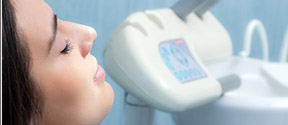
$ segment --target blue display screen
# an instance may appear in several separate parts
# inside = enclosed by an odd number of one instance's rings
[[[207,76],[205,72],[203,70],[199,65],[192,55],[187,46],[185,40],[181,39],[174,39],[176,40],[172,40],[161,42],[159,46],[159,50],[162,58],[167,67],[168,67],[175,77],[183,83],[196,80],[203,78]]]

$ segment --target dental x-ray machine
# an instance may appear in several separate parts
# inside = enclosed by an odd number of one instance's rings
[[[105,68],[114,80],[129,93],[126,100],[128,106],[127,111],[128,119],[126,124],[136,124],[138,125],[151,124],[153,119],[153,110],[150,106],[163,111],[170,112],[176,112],[185,111],[214,101],[221,97],[224,92],[234,89],[240,86],[240,80],[237,75],[229,75],[218,80],[208,72],[204,64],[216,62],[220,60],[224,60],[232,55],[232,44],[229,35],[225,29],[212,14],[208,10],[219,0],[182,0],[177,3],[171,8],[154,10],[150,10],[143,12],[138,12],[131,15],[119,26],[112,36],[105,49],[104,54],[104,62]]]

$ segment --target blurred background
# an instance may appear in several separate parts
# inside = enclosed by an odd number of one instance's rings
[[[132,13],[149,9],[168,8],[175,4],[179,0],[45,0],[55,12],[60,19],[74,22],[90,26],[96,29],[98,36],[97,40],[95,42],[91,52],[97,59],[100,65],[103,66],[102,54],[104,50],[105,46],[113,32],[117,27],[126,17]],[[247,25],[252,19],[256,18],[262,21],[266,29],[269,44],[270,56],[270,61],[279,61],[279,56],[285,30],[288,25],[288,0],[220,0],[220,2],[213,7],[211,11],[214,15],[223,25],[229,33],[233,44],[233,51],[234,55],[238,55],[242,48],[245,30]],[[110,112],[101,125],[125,125],[125,112],[124,97],[125,91],[111,79],[109,75],[107,75],[106,79],[113,87],[115,94],[114,104]],[[156,111],[155,118],[155,125],[174,125],[172,118],[169,114],[160,111]],[[262,58],[260,43],[257,33],[254,33],[251,52],[251,57]]]

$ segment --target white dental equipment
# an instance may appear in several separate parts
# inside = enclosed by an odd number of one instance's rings
[[[233,69],[230,73],[236,72],[240,75],[244,76],[241,68],[246,67],[249,73],[257,73],[261,68],[263,62],[253,60],[246,58],[232,58],[232,44],[229,36],[226,30],[208,10],[218,0],[181,0],[170,9],[151,10],[132,14],[119,26],[112,36],[105,49],[104,54],[104,64],[106,70],[116,82],[128,92],[126,103],[136,106],[126,108],[128,120],[127,125],[141,125],[152,124],[153,120],[152,110],[145,110],[146,104],[164,111],[173,112],[186,111],[213,101],[218,99],[225,92],[239,86],[240,81],[238,77],[234,75],[226,77],[217,80],[214,76],[221,77],[227,75],[226,73]],[[271,89],[265,85],[252,84],[254,79],[261,78],[252,74],[252,79],[247,86],[252,88],[240,90],[221,99],[219,103],[215,106],[217,109],[209,111],[206,114],[198,112],[190,112],[193,116],[183,113],[187,120],[200,120],[210,122],[204,118],[212,119],[216,116],[225,123],[239,122],[234,119],[230,120],[226,120],[230,114],[231,118],[235,112],[248,113],[247,118],[243,116],[243,121],[253,117],[261,113],[258,109],[263,109],[264,114],[266,110],[278,108],[278,106],[268,106],[255,102],[248,102],[252,99],[266,103],[262,98],[262,94]],[[263,51],[265,60],[269,61],[269,54],[267,38],[264,37],[260,39],[263,41],[262,46],[267,49]],[[248,36],[252,37],[253,29],[257,27],[260,33],[265,34],[265,28],[261,29],[260,23],[255,21]],[[241,55],[248,58],[250,51],[250,42],[245,48]],[[277,98],[266,98],[282,104],[284,108],[287,101]],[[282,112],[271,112],[271,115],[265,115],[267,119],[272,119],[273,113],[280,114],[285,114],[285,110]],[[215,67],[209,65],[209,70],[206,69],[207,65],[218,63]],[[263,87],[266,91],[258,90],[256,87]],[[192,124],[193,122],[189,121],[183,123]],[[213,71],[213,76],[207,71]],[[131,109],[136,112],[131,114]],[[218,114],[222,111],[226,113]],[[177,116],[183,116],[181,113]],[[203,108],[199,108],[201,112]],[[131,97],[132,95],[138,98]],[[248,80],[244,78],[245,82]]]
[[[274,63],[276,62],[271,63],[267,63],[263,64],[261,69],[262,71],[262,73],[269,82],[272,83],[271,86],[285,94],[288,94],[288,76],[287,78],[288,72],[288,64],[284,62],[286,62],[288,51],[288,26],[284,35],[283,43],[280,55],[280,63]]]
[[[208,70],[217,77],[232,73],[238,75],[241,79],[241,86],[239,89],[225,93],[221,99],[216,102],[190,110],[173,114],[174,121],[176,124],[187,125],[195,124],[196,125],[212,125],[216,124],[223,125],[272,125],[288,125],[288,118],[288,80],[287,76],[288,72],[288,64],[284,63],[268,62],[269,55],[264,53],[269,53],[269,49],[262,44],[268,45],[267,37],[264,29],[264,25],[258,19],[253,19],[248,25],[245,33],[243,50],[239,57],[231,57],[230,59],[212,64],[206,65]],[[248,57],[250,52],[252,34],[255,28],[258,28],[259,35],[262,46],[262,57],[267,57],[262,60],[256,59]],[[246,53],[243,57],[243,52]],[[283,55],[283,49],[281,54]]]
[[[288,81],[287,77],[288,71],[288,64],[282,63],[273,63],[269,62],[269,55],[268,40],[265,28],[263,24],[260,20],[256,19],[252,19],[254,20],[250,21],[246,29],[243,44],[243,51],[240,52],[240,56],[244,58],[248,58],[250,54],[253,32],[257,29],[262,45],[261,43],[263,50],[262,49],[263,60],[267,63],[262,64],[261,69],[262,73],[269,82],[272,83],[271,86],[275,87],[279,90],[277,91],[281,91],[284,93],[288,93]],[[288,32],[288,28],[285,34],[285,38],[284,36],[282,50],[280,54],[280,62],[285,62],[286,60],[288,48],[288,40],[287,36]]]
[[[232,55],[232,48],[231,41],[227,32],[223,27],[211,13],[205,11],[216,1],[212,0],[205,1],[199,0],[190,0],[190,5],[197,3],[196,8],[189,8],[190,12],[185,17],[185,22],[176,15],[174,11],[179,15],[182,13],[176,9],[182,8],[176,4],[173,11],[169,9],[152,10],[133,14],[126,19],[118,28],[112,36],[104,51],[104,60],[105,68],[115,81],[129,93],[148,104],[161,110],[171,112],[182,111],[196,107],[218,99],[225,91],[232,89],[240,85],[240,80],[235,76],[228,77],[220,83],[207,71],[202,62],[208,62],[217,59],[224,59]],[[186,4],[189,2],[184,0]]]

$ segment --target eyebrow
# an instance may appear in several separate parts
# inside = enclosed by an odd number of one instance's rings
[[[52,21],[53,34],[50,39],[49,42],[49,47],[48,45],[49,48],[48,53],[50,53],[52,47],[55,42],[57,31],[57,24],[58,26],[57,21],[57,15],[55,14],[53,14],[53,23]]]

